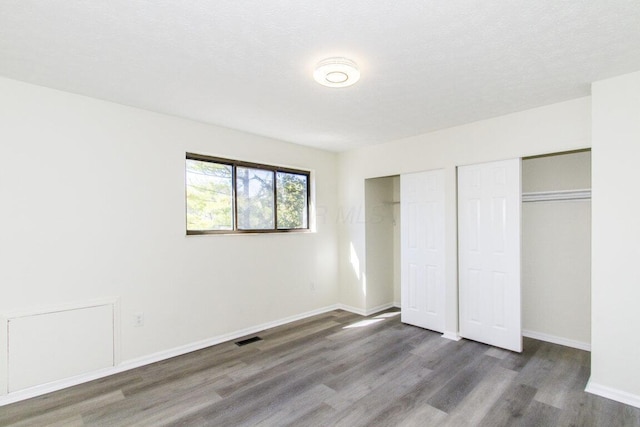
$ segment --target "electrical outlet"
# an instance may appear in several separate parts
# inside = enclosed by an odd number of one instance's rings
[[[133,326],[136,327],[142,327],[144,324],[144,313],[140,312],[133,314]]]

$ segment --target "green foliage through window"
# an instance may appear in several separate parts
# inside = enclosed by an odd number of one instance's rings
[[[308,176],[299,174],[283,172],[276,172],[277,205],[278,215],[278,222],[277,227],[280,229],[286,229],[307,228],[307,194]]]
[[[309,172],[300,171],[223,159],[219,159],[193,154],[187,154],[186,165],[186,200],[187,234],[223,233],[252,231],[257,232],[272,232],[298,230],[307,230],[309,226],[308,218],[309,208]]]
[[[187,210],[187,230],[233,230],[233,208],[232,167],[229,165],[186,159],[186,188]]]
[[[237,197],[238,208],[237,209],[237,220],[239,229],[254,230],[266,230],[274,228],[274,206],[273,171],[243,167],[237,167],[236,170],[237,175],[236,179]]]

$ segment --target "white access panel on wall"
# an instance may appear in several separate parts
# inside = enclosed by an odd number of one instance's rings
[[[510,160],[458,167],[459,296],[460,318],[460,333],[463,337],[519,352],[522,350],[520,276],[521,170],[521,159]]]
[[[6,372],[6,390],[0,391],[0,395],[19,391],[113,367],[116,363],[115,300],[106,300],[86,305],[82,304],[57,308],[31,311],[7,316],[2,323],[6,331],[7,347],[6,366],[0,370]]]
[[[440,332],[444,331],[445,292],[444,277],[445,260],[444,243],[444,170],[431,171],[401,175],[401,318],[402,322]]]

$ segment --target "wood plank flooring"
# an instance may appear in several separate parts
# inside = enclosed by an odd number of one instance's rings
[[[518,354],[466,340],[455,342],[441,338],[440,334],[402,324],[394,310],[367,318],[338,310],[258,333],[263,340],[242,347],[226,343],[47,395],[0,408],[0,426],[361,426],[640,426],[640,410],[583,392],[589,376],[589,353],[525,338],[524,353]]]

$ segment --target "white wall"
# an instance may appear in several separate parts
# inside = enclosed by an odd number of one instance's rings
[[[529,335],[583,348],[588,348],[590,344],[591,316],[591,208],[589,200],[559,201],[522,203],[522,327]],[[522,163],[522,188],[524,193],[533,192],[586,189],[591,188],[591,153],[587,151],[524,159]]]
[[[640,406],[640,276],[638,272],[640,232],[640,199],[637,194],[637,187],[640,180],[640,170],[638,163],[640,156],[640,72],[626,75],[594,83],[592,87],[593,104],[592,109],[593,131],[592,192],[592,366],[589,390]]]
[[[456,208],[456,166],[511,158],[515,158],[585,148],[590,147],[590,98],[587,97],[486,120],[384,144],[366,147],[341,154],[339,158],[340,194],[341,212],[360,212],[364,205],[364,180],[368,178],[443,168],[445,172],[446,211],[445,250],[447,259],[457,259]],[[365,232],[364,221],[358,220],[356,214],[348,218],[343,215],[339,225],[341,259],[340,268],[340,297],[342,303],[367,309],[364,294],[366,283],[355,272],[350,259],[357,259],[360,270],[366,268]],[[457,288],[457,264],[452,262],[447,264],[446,279],[447,299],[445,328],[448,333],[458,333]]]
[[[118,296],[122,315],[122,360],[126,361],[209,338],[333,305],[338,299],[336,223],[337,155],[330,153],[221,128],[0,78],[0,236],[0,281],[2,285],[0,313]],[[312,170],[316,185],[316,199],[319,215],[316,233],[245,235],[185,236],[184,164],[186,151]],[[133,328],[134,312],[145,312],[145,326]]]

